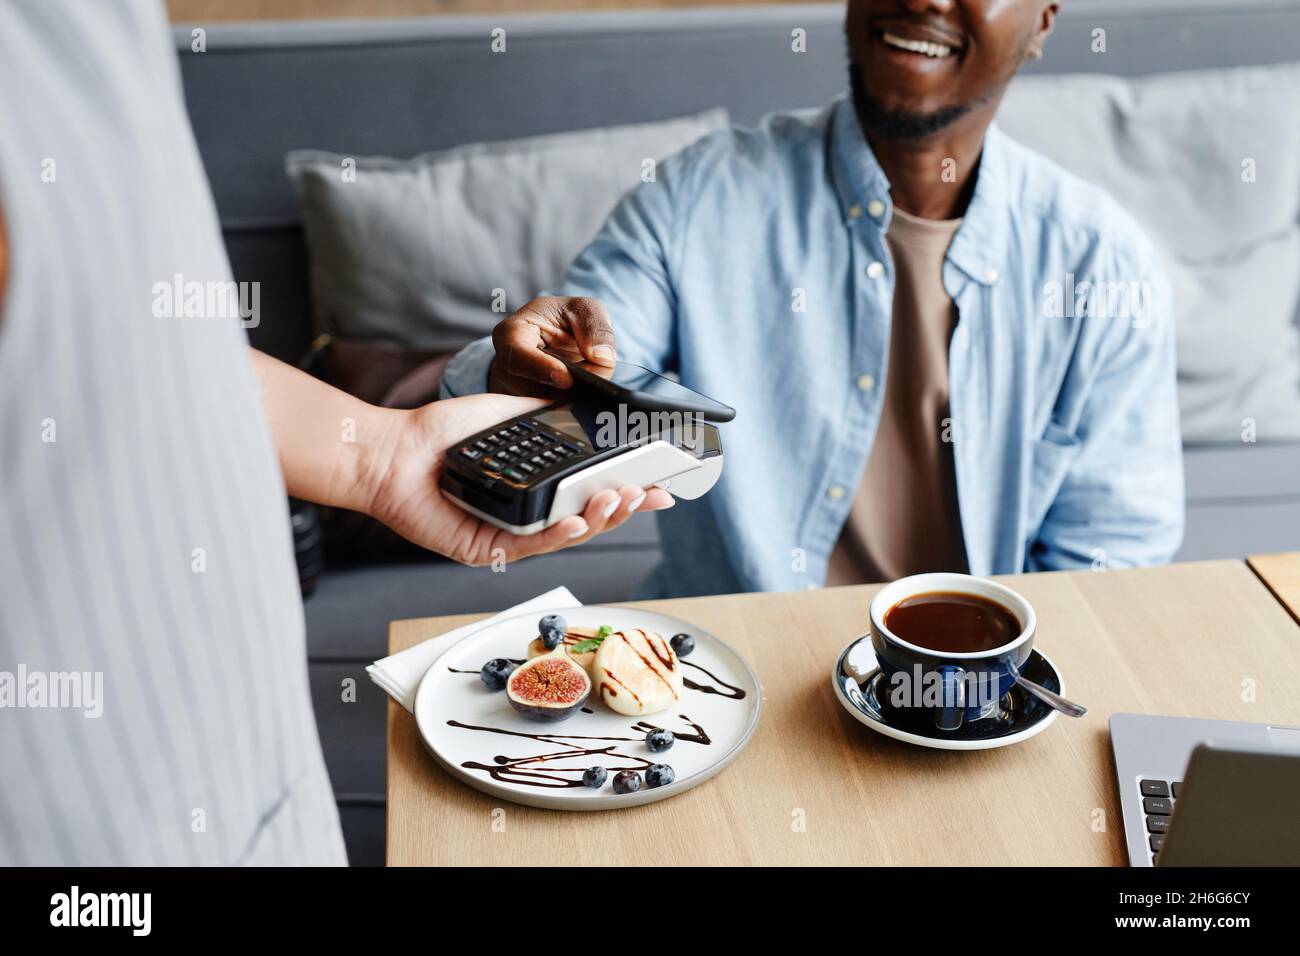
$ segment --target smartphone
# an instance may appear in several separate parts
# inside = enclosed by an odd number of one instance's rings
[[[643,367],[631,363],[617,362],[612,366],[600,365],[588,362],[574,362],[556,355],[568,367],[577,382],[621,402],[644,409],[671,411],[697,414],[710,421],[727,422],[735,418],[734,409]]]

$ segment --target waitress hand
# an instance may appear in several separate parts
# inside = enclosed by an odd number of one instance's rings
[[[397,413],[381,446],[384,450],[372,471],[371,492],[365,511],[411,541],[467,565],[480,566],[498,560],[511,561],[579,544],[623,524],[634,512],[670,508],[675,500],[663,489],[631,486],[598,492],[588,502],[582,516],[571,516],[536,534],[521,537],[476,518],[444,497],[438,484],[447,452],[471,435],[497,423],[540,407],[545,403],[537,399],[488,394],[442,400],[414,410]]]
[[[491,336],[497,354],[489,373],[489,389],[494,392],[554,399],[558,392],[572,387],[574,379],[557,354],[573,362],[584,361],[612,367],[616,359],[615,336],[606,311],[597,299],[583,297],[542,297],[533,300],[496,326]]]

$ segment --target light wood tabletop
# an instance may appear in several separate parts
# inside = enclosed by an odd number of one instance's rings
[[[765,702],[761,724],[745,752],[720,775],[670,800],[623,810],[568,814],[503,803],[453,780],[425,750],[411,714],[389,701],[387,855],[389,864],[722,865],[1123,864],[1125,853],[1107,726],[1110,714],[1130,712],[1300,724],[1300,626],[1283,602],[1300,607],[1300,553],[1241,561],[1212,561],[1136,570],[1034,574],[999,578],[1033,603],[1040,623],[1036,643],[1060,668],[1068,695],[1091,708],[1084,719],[1059,718],[1045,733],[1010,747],[973,753],[921,749],[877,734],[842,711],[830,688],[830,671],[842,647],[866,630],[867,608],[876,586],[670,600],[636,605],[682,618],[725,639],[751,662],[764,684]],[[389,630],[393,653],[485,615],[394,621]]]
[[[1248,561],[1252,569],[1261,579],[1274,595],[1289,611],[1296,620],[1300,623],[1300,552],[1288,552],[1275,554],[1251,556]]]

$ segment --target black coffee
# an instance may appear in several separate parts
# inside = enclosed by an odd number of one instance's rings
[[[887,629],[902,640],[930,650],[952,653],[971,653],[989,650],[1009,643],[1018,637],[1021,629],[1017,618],[1010,610],[995,601],[979,596],[957,592],[927,592],[904,598],[885,612],[884,623]]]

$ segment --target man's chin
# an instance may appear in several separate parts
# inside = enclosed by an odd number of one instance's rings
[[[946,128],[970,111],[970,106],[964,104],[952,105],[925,112],[905,109],[892,108],[867,93],[856,70],[850,69],[854,104],[859,120],[867,133],[881,139],[896,140],[923,139]]]

